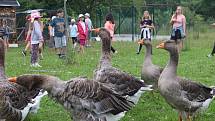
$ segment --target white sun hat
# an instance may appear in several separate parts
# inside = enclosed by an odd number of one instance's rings
[[[83,14],[79,14],[78,18],[84,17],[84,15]]]
[[[90,17],[90,14],[89,13],[85,13],[85,17],[86,16]]]
[[[75,19],[71,19],[71,22],[75,22]]]

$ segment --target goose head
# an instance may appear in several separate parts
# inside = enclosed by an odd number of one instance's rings
[[[158,49],[164,49],[170,52],[177,52],[178,51],[177,47],[178,49],[177,44],[174,40],[166,40],[168,41],[164,41],[160,43],[160,44],[155,47]]]
[[[43,85],[44,87],[46,81],[50,79],[49,78],[48,76],[34,75],[30,75],[31,74],[27,75],[20,75],[22,76],[8,78],[8,81],[16,83],[25,87],[30,90],[37,88],[43,88]]]
[[[98,32],[100,39],[101,37],[102,45],[102,51],[105,52],[110,52],[111,48],[111,38],[110,33],[107,29],[103,28],[100,28],[99,33]]]

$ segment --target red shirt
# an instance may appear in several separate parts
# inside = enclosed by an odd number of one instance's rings
[[[80,24],[80,20],[77,25],[78,29],[79,36],[78,34],[79,39],[86,39],[87,37],[88,32],[88,28],[86,24],[85,23],[85,28],[82,27],[81,22]],[[85,29],[85,32],[84,30]]]

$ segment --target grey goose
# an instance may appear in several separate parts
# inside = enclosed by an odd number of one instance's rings
[[[146,91],[147,90],[151,90],[150,85],[146,85],[143,80],[141,80],[131,75],[112,66],[111,61],[111,56],[110,52],[111,48],[111,37],[109,31],[104,28],[100,28],[99,33],[98,33],[100,38],[102,42],[101,53],[100,61],[97,69],[95,70],[94,71],[94,79],[99,82],[107,86],[107,87],[112,89],[119,94],[123,96],[126,96],[132,101],[136,104],[138,101],[142,93]]]
[[[71,114],[71,118],[73,118],[73,121],[117,121],[122,117],[123,117],[126,111],[130,110],[133,105],[133,102],[127,100],[123,97],[114,92],[108,88],[107,88],[100,83],[96,81],[90,80],[86,78],[82,78],[80,77],[71,79],[67,81],[63,81],[58,78],[53,76],[43,75],[34,75],[28,74],[30,75],[23,75],[13,78],[12,77],[9,81],[15,82],[29,89],[40,88],[46,90],[51,98],[52,98],[64,106],[64,108],[68,110]]]
[[[153,85],[153,88],[156,89],[157,89],[157,86],[158,80],[163,69],[164,68],[162,68],[158,66],[153,64],[152,61],[152,56],[151,58],[152,54],[151,55],[152,51],[152,45],[150,40],[145,40],[141,43],[144,45],[145,45],[146,49],[145,57],[144,60],[141,73],[141,80],[142,78],[145,82],[145,83],[149,85]]]
[[[177,69],[179,58],[179,53],[178,51],[176,42],[172,40],[171,40],[160,43],[157,47],[158,48],[164,49],[168,51],[170,56],[170,59],[168,63],[161,74],[159,79],[158,82],[158,88],[160,92],[161,95],[165,98],[166,102],[179,111],[179,121],[182,121],[183,116],[181,115],[183,114],[187,114],[185,115],[188,120],[190,120],[192,115],[194,115],[196,111],[197,112],[207,108],[214,97],[215,95],[215,89],[211,87],[206,86],[198,82],[197,82],[177,76]]]
[[[12,83],[8,81],[5,73],[5,54],[4,43],[2,39],[0,39],[0,121],[23,121],[26,117],[29,112],[30,111],[36,112],[38,109],[39,104],[42,97],[44,96],[45,92],[43,93],[38,89],[31,90],[31,91],[24,87],[15,83]],[[34,103],[32,102],[34,99]],[[32,108],[35,110],[31,110]]]

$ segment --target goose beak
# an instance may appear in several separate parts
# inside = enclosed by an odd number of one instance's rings
[[[95,28],[97,29],[93,29],[91,30],[97,33],[99,32],[100,28]]]
[[[164,49],[164,42],[161,43],[155,47],[158,49]]]
[[[8,81],[16,83],[17,79],[17,77],[10,77],[12,78],[8,78]]]

